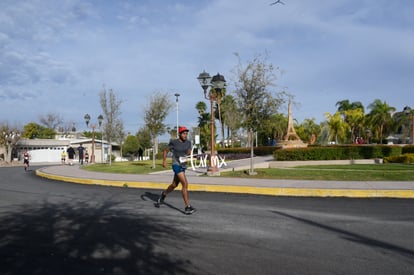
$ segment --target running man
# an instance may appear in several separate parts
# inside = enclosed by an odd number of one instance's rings
[[[172,168],[174,172],[174,177],[172,182],[165,191],[163,191],[158,199],[158,205],[161,205],[164,201],[167,195],[175,189],[180,182],[182,185],[182,196],[184,201],[185,207],[185,214],[189,215],[193,213],[197,210],[191,206],[189,202],[188,193],[188,182],[185,173],[187,166],[187,157],[191,152],[192,147],[191,142],[187,139],[189,130],[186,127],[182,126],[178,128],[179,134],[179,139],[171,139],[169,143],[167,148],[163,152],[163,167],[166,168],[166,162],[167,154],[171,149],[172,153]]]
[[[30,156],[27,150],[25,150],[23,154],[24,170],[27,171],[29,167],[29,162]]]

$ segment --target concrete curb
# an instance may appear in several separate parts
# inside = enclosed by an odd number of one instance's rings
[[[249,194],[279,196],[313,197],[338,197],[361,198],[414,198],[414,190],[399,190],[389,189],[385,190],[375,189],[345,189],[301,188],[271,187],[237,186],[239,185],[215,185],[209,184],[191,183],[189,187],[189,191],[215,192],[228,193]],[[98,179],[71,177],[51,174],[36,170],[36,175],[45,178],[61,181],[82,184],[120,187],[135,188],[164,189],[171,183],[161,182],[156,182],[142,181],[143,182],[130,181]],[[180,191],[180,186],[176,189]]]

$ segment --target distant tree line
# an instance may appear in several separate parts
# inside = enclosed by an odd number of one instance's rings
[[[215,110],[214,115],[208,112],[207,104],[203,101],[199,101],[194,105],[198,113],[197,125],[192,132],[200,135],[200,144],[203,150],[208,150],[211,143],[210,138],[210,122],[213,115],[214,124],[219,123],[219,127],[214,127],[217,146],[226,147],[253,146],[253,141],[260,146],[272,145],[283,138],[286,134],[288,119],[287,115],[280,109],[290,101],[294,101],[294,96],[284,90],[278,92],[276,82],[283,71],[269,62],[266,53],[244,63],[237,53],[238,62],[233,71],[233,91],[228,88],[222,89],[216,95]],[[376,99],[366,107],[359,101],[352,102],[346,98],[336,103],[337,111],[333,113],[324,113],[326,120],[319,123],[313,118],[306,118],[300,123],[294,119],[294,127],[299,137],[305,142],[312,144],[317,144],[386,143],[388,135],[393,135],[399,138],[397,142],[405,143],[411,139],[412,119],[414,112],[413,107],[407,106],[402,110],[398,110],[384,101]],[[156,92],[149,98],[148,103],[144,110],[144,115],[136,120],[143,120],[143,126],[135,134],[125,133],[123,122],[120,118],[122,102],[111,88],[108,92],[104,87],[99,95],[99,101],[102,109],[103,119],[102,131],[95,132],[95,138],[116,142],[121,145],[123,156],[136,156],[139,149],[152,148],[153,152],[157,152],[158,146],[158,137],[166,133],[170,134],[172,138],[176,136],[176,129],[168,126],[165,120],[172,108],[172,102],[168,93]],[[25,125],[20,129],[10,126],[6,123],[0,123],[1,132],[0,145],[6,145],[5,133],[13,131],[21,133],[19,137],[31,139],[40,138],[54,138],[57,133],[63,134],[76,131],[74,122],[64,123],[60,114],[48,113],[39,117],[39,123],[33,121]],[[83,131],[83,137],[91,137],[91,131]]]

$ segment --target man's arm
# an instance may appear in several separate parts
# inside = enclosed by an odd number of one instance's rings
[[[187,152],[187,155],[191,155],[192,153],[192,147],[193,149],[191,141],[189,147],[189,148]]]

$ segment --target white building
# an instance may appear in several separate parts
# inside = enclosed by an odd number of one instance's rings
[[[21,139],[17,142],[13,156],[13,161],[21,161],[23,152],[27,150],[31,157],[30,163],[43,162],[61,162],[62,151],[66,151],[70,144],[75,150],[76,154],[75,159],[78,159],[78,155],[77,148],[81,145],[88,151],[90,161],[92,156],[92,139],[79,139],[71,140],[67,139],[63,140],[53,139]],[[109,142],[98,140],[94,139],[94,147],[95,163],[109,162]],[[115,155],[116,159],[120,159],[120,147],[117,143],[112,143],[112,154]]]
[[[61,154],[64,149],[65,152],[71,142],[68,140],[41,139],[20,139],[16,145],[16,153],[13,157],[21,161],[21,157],[26,149],[29,153],[31,158],[31,162],[61,162]]]

